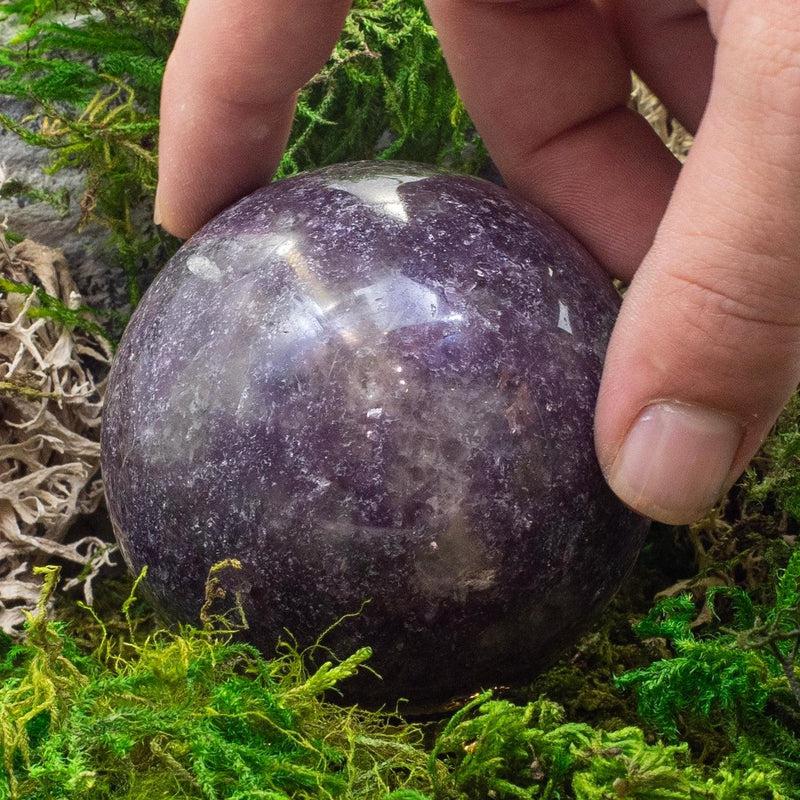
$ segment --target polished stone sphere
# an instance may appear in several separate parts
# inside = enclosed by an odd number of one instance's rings
[[[286,630],[307,646],[328,626],[354,611],[324,641],[341,657],[370,644],[382,682],[367,673],[351,685],[353,697],[372,703],[405,697],[416,703],[435,702],[484,687],[529,679],[576,639],[612,596],[636,558],[648,524],[619,502],[604,483],[593,446],[593,415],[604,354],[620,301],[608,277],[576,242],[551,219],[493,184],[408,163],[348,163],[273,183],[222,213],[184,246],[151,285],[127,328],[111,372],[104,415],[102,458],[110,516],[125,559],[134,572],[148,565],[148,594],[170,617],[196,622],[209,569],[222,559],[239,558],[243,567],[232,579],[250,626],[245,636],[269,655]]]

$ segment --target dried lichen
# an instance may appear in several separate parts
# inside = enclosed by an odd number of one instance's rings
[[[76,517],[95,511],[102,499],[102,485],[99,479],[99,430],[104,382],[102,374],[112,355],[109,343],[95,331],[75,329],[42,314],[42,296],[63,308],[67,317],[82,306],[62,253],[26,240],[11,248],[0,234],[0,435],[0,630],[15,630],[24,620],[24,609],[34,606],[39,592],[32,578],[32,568],[43,560],[56,559],[76,565],[80,574],[67,583],[71,587],[83,582],[86,599],[91,601],[92,581],[101,565],[110,562],[110,545],[90,535],[73,542],[65,539]],[[29,290],[34,283],[39,291]]]
[[[633,82],[631,98],[631,106],[646,119],[665,144],[681,162],[686,160],[693,142],[693,137],[678,121],[673,118],[668,110],[637,75],[633,75]]]

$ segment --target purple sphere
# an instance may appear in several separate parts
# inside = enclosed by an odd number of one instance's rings
[[[154,281],[127,328],[111,373],[104,416],[102,455],[109,510],[124,557],[134,572],[148,564],[147,590],[170,617],[196,621],[209,568],[227,557],[244,564],[236,579],[249,625],[248,638],[268,655],[287,630],[306,646],[335,621],[368,605],[330,632],[325,643],[342,656],[370,644],[382,682],[367,674],[354,683],[353,696],[371,703],[406,697],[416,703],[435,702],[487,686],[530,678],[576,638],[611,597],[637,557],[648,523],[619,503],[603,481],[593,447],[593,414],[603,359],[620,300],[609,279],[576,242],[547,216],[488,182],[406,163],[377,162],[340,165],[273,183],[226,210],[186,244]]]

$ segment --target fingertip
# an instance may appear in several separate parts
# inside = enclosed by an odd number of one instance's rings
[[[195,225],[187,224],[179,219],[176,220],[162,216],[154,220],[155,224],[172,236],[181,240],[187,240],[202,227],[202,223]]]
[[[157,188],[154,203],[153,221],[155,225],[161,228],[171,235],[184,240],[189,238],[201,227],[202,223],[198,224],[193,224],[170,213],[168,205],[165,205],[164,194],[161,183]]]
[[[297,92],[325,64],[348,11],[349,0],[299,0],[290,4],[249,0],[230,0],[221,16],[212,0],[191,0],[175,48],[168,61],[162,89],[158,196],[153,220],[178,238],[188,238],[223,209],[268,182],[278,165],[290,133]]]
[[[157,188],[154,201],[153,223],[157,226],[162,226],[163,218],[163,214],[161,210],[160,190],[158,186]]]
[[[605,476],[611,488],[626,505],[651,518],[669,524],[688,524],[703,516],[719,499],[731,481],[731,473],[745,433],[745,428],[734,415],[679,401],[662,401],[651,404],[642,410],[628,431],[612,462],[605,470]]]
[[[165,191],[163,183],[158,184],[154,204],[153,223],[167,233],[181,240],[187,240],[199,230],[212,218],[213,214],[198,212],[194,207],[173,203],[169,192]]]
[[[267,108],[245,108],[233,103],[199,103],[197,97],[181,102],[166,102],[162,120],[159,161],[158,207],[156,213],[162,227],[179,238],[188,238],[227,207],[270,181],[279,162],[292,125],[296,93],[281,101],[276,101]]]

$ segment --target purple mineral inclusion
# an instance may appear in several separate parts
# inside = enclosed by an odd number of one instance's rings
[[[370,603],[329,633],[326,642],[341,657],[370,644],[382,682],[367,673],[352,684],[352,696],[370,704],[405,697],[417,703],[437,702],[487,686],[528,679],[574,641],[615,592],[641,547],[648,524],[617,501],[602,478],[593,447],[593,413],[605,349],[620,301],[609,279],[576,242],[547,216],[488,182],[408,163],[366,162],[340,165],[274,183],[226,210],[186,244],[155,280],[128,326],[111,373],[104,416],[102,455],[109,509],[124,557],[134,572],[148,565],[148,595],[172,618],[196,621],[209,568],[223,559],[238,558],[244,567],[235,580],[249,624],[248,638],[268,655],[287,630],[306,646],[332,623]]]

